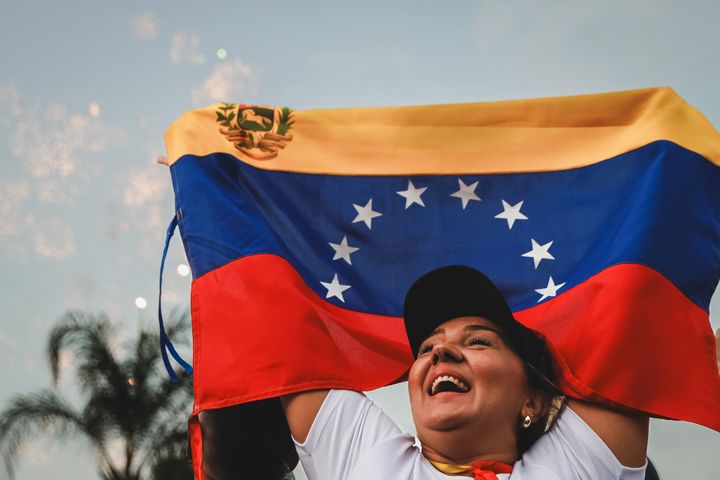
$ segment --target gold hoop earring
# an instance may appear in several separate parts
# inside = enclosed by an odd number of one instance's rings
[[[522,425],[524,429],[525,429],[529,428],[532,423],[532,418],[530,415],[526,415],[524,418]]]

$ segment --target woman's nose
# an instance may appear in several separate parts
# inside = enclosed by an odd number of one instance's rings
[[[432,351],[432,364],[435,365],[442,361],[446,362],[450,362],[457,363],[461,361],[461,355],[455,351],[451,348],[444,344],[437,344]]]

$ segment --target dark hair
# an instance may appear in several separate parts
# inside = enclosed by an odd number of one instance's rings
[[[526,429],[520,426],[517,438],[517,446],[518,454],[521,455],[525,452],[545,433],[551,428],[560,412],[564,400],[555,382],[555,367],[547,345],[544,340],[535,335],[538,341],[536,345],[539,350],[533,360],[524,362],[525,370],[530,388],[545,392],[550,396],[551,402],[547,412],[539,419]]]
[[[537,422],[524,430],[521,426],[517,438],[517,447],[518,455],[521,456],[545,433],[545,427],[546,415]]]

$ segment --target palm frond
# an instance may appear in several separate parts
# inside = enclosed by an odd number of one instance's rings
[[[192,379],[183,372],[179,372],[180,380],[177,384],[167,380],[156,389],[152,391],[146,399],[147,404],[153,406],[153,415],[148,417],[142,433],[142,442],[140,446],[141,450],[150,452],[158,445],[162,445],[172,439],[175,432],[182,432],[183,437],[187,437],[187,419],[191,411],[193,398],[192,387]]]
[[[104,439],[102,433],[88,428],[83,419],[70,405],[67,401],[52,391],[45,390],[34,394],[16,396],[10,400],[8,407],[0,413],[0,452],[3,458],[7,473],[12,478],[14,474],[14,466],[18,452],[27,439],[37,432],[51,430],[58,437],[64,437],[72,435],[81,435],[87,438],[101,454],[105,454]]]
[[[169,471],[186,472],[182,465],[180,452],[186,443],[186,415],[192,407],[192,379],[181,371],[179,383],[173,383],[162,368],[159,333],[155,331],[141,331],[124,358],[117,358],[110,347],[113,329],[107,316],[68,311],[50,332],[47,351],[53,382],[57,385],[61,374],[61,354],[65,351],[73,352],[76,361],[75,370],[85,404],[77,411],[54,391],[46,390],[34,394],[15,397],[0,415],[0,454],[11,477],[20,446],[36,432],[48,431],[58,437],[83,436],[91,442],[100,455],[100,477],[107,480],[138,480],[146,478],[152,472]],[[185,343],[189,330],[188,312],[173,312],[169,317],[166,330],[176,344]],[[110,439],[122,439],[126,446],[124,465],[113,464],[105,447]]]
[[[60,373],[60,352],[64,349],[70,349],[75,353],[78,361],[77,370],[81,386],[85,389],[92,389],[102,385],[114,385],[123,384],[125,377],[109,346],[109,337],[112,329],[108,318],[104,315],[89,315],[82,312],[71,311],[66,313],[50,333],[47,350],[54,384],[58,382]]]
[[[175,421],[170,425],[166,425],[152,435],[144,438],[146,443],[145,454],[140,463],[140,469],[148,465],[151,472],[155,465],[167,459],[179,459],[186,461],[189,459],[187,430],[185,422],[179,422]]]
[[[164,378],[164,370],[161,375],[156,376],[156,369],[160,368],[160,337],[158,331],[145,331],[140,332],[134,347],[134,356],[129,359],[128,369],[136,383],[135,392],[141,391],[139,387],[145,386],[146,380],[154,379],[151,377]],[[173,310],[166,321],[166,333],[175,345],[183,345],[188,343],[188,334],[190,330],[189,316],[187,310]]]
[[[185,449],[183,445],[177,446],[177,445],[172,448],[166,448],[158,452],[152,456],[152,460],[149,466],[149,476],[150,480],[193,480],[194,476],[192,465],[186,457]]]
[[[143,433],[152,430],[152,425],[159,421],[164,422],[171,421],[171,425],[176,425],[177,411],[185,412],[190,410],[192,402],[192,379],[183,372],[178,372],[179,382],[172,382],[165,372],[161,361],[159,349],[160,338],[158,333],[143,331],[138,337],[134,349],[135,355],[129,359],[128,370],[132,372],[133,385],[130,390],[133,403],[140,406],[134,414],[137,420],[143,427]],[[186,339],[181,333],[189,332],[189,317],[186,312],[173,312],[169,317],[167,333],[174,336],[176,345],[185,343]]]
[[[141,478],[139,472],[132,472],[128,473],[111,465],[105,464],[99,470],[101,480],[140,480]]]

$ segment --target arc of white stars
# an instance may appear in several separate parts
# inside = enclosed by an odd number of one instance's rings
[[[372,219],[377,217],[382,216],[382,213],[372,210],[372,198],[368,200],[365,206],[361,206],[353,203],[353,207],[357,210],[357,215],[352,223],[364,222],[369,229],[373,228],[372,227]]]
[[[514,205],[510,205],[509,203],[502,199],[503,208],[503,212],[501,212],[494,217],[495,218],[503,219],[507,220],[508,226],[511,230],[516,220],[525,220],[529,219],[519,211],[522,206],[523,200]]]
[[[333,260],[343,259],[350,265],[352,265],[350,255],[360,249],[358,247],[354,247],[349,245],[346,236],[344,236],[339,244],[329,243],[329,244],[335,251],[334,255]]]
[[[320,282],[327,290],[326,297],[324,298],[328,299],[332,297],[338,298],[341,302],[345,303],[343,292],[352,287],[349,285],[344,285],[339,282],[337,273],[334,276],[331,282]]]
[[[533,258],[534,264],[534,268],[537,269],[541,261],[545,259],[549,260],[553,260],[556,258],[551,254],[549,252],[549,248],[553,245],[553,240],[547,243],[542,245],[538,244],[534,239],[531,239],[532,246],[531,250],[521,255],[524,257],[528,257]]]
[[[536,302],[538,303],[549,297],[554,297],[557,295],[557,291],[564,286],[566,282],[556,285],[551,275],[549,278],[548,284],[546,287],[539,289],[534,289],[537,293],[541,294],[541,298]]]
[[[462,202],[463,211],[467,206],[470,200],[481,201],[481,198],[475,193],[475,189],[476,189],[479,182],[477,181],[467,186],[461,179],[458,178],[459,190],[451,194],[450,196],[460,198]]]
[[[421,196],[427,189],[427,187],[417,188],[414,185],[411,180],[408,180],[408,185],[407,190],[395,192],[406,199],[405,204],[405,209],[408,209],[412,204],[417,204],[425,208],[425,205],[421,197]]]

